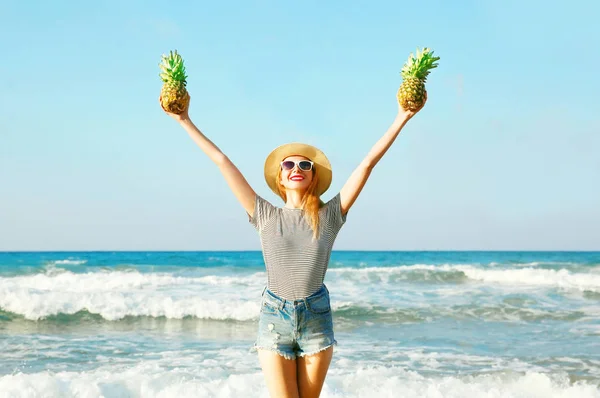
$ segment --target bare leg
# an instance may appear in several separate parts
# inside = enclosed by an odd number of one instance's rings
[[[276,353],[268,350],[258,349],[258,355],[259,359],[270,395],[272,398],[299,398],[296,376],[296,360],[288,360]]]
[[[297,380],[299,392],[299,396],[302,398],[319,398],[333,354],[333,345],[327,349],[315,354],[308,356],[298,357],[297,362]]]

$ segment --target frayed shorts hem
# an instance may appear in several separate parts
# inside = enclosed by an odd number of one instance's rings
[[[324,347],[314,351],[310,352],[305,352],[297,354],[298,357],[311,356],[326,350],[335,345],[337,345],[337,341],[335,339],[334,342]]]
[[[295,356],[293,356],[289,354],[273,348],[267,347],[258,346],[254,346],[251,348],[251,352],[256,352],[259,350],[267,350],[275,353],[284,358],[288,360],[296,360]]]
[[[252,352],[256,352],[259,350],[265,350],[273,352],[279,355],[288,360],[294,360],[298,358],[298,357],[302,357],[314,355],[326,350],[338,344],[336,340],[334,340],[333,343],[314,351],[295,354],[290,354],[276,349],[271,347],[266,347],[255,345],[249,350]]]

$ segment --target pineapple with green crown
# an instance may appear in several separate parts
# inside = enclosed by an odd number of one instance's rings
[[[430,70],[439,66],[435,62],[441,58],[433,57],[433,51],[426,47],[422,51],[417,48],[416,57],[411,53],[401,72],[403,81],[397,93],[397,98],[399,103],[403,109],[413,111],[419,110],[424,104],[426,92],[425,87],[425,82]]]
[[[164,83],[161,92],[161,105],[165,111],[176,114],[181,114],[188,107],[190,99],[189,93],[186,89],[186,75],[182,57],[176,51],[170,51],[168,56],[162,54],[162,61],[159,65],[161,70],[160,77]]]

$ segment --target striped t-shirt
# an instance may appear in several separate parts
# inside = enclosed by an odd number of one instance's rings
[[[319,238],[313,241],[313,231],[304,218],[304,210],[281,207],[276,207],[258,195],[256,195],[254,214],[249,220],[259,233],[267,274],[267,286],[270,291],[285,299],[294,300],[304,298],[316,292],[322,286],[328,265],[333,245],[339,231],[346,220],[346,215],[342,215],[340,201],[339,193],[319,209]]]

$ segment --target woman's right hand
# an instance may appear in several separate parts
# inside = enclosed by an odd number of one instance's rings
[[[171,117],[177,121],[180,122],[191,119],[189,117],[188,109],[189,111],[189,102],[191,101],[191,97],[186,108],[181,114],[177,114],[170,112],[169,112],[163,107],[162,102],[162,96],[160,96],[159,99],[159,103],[164,112]]]

